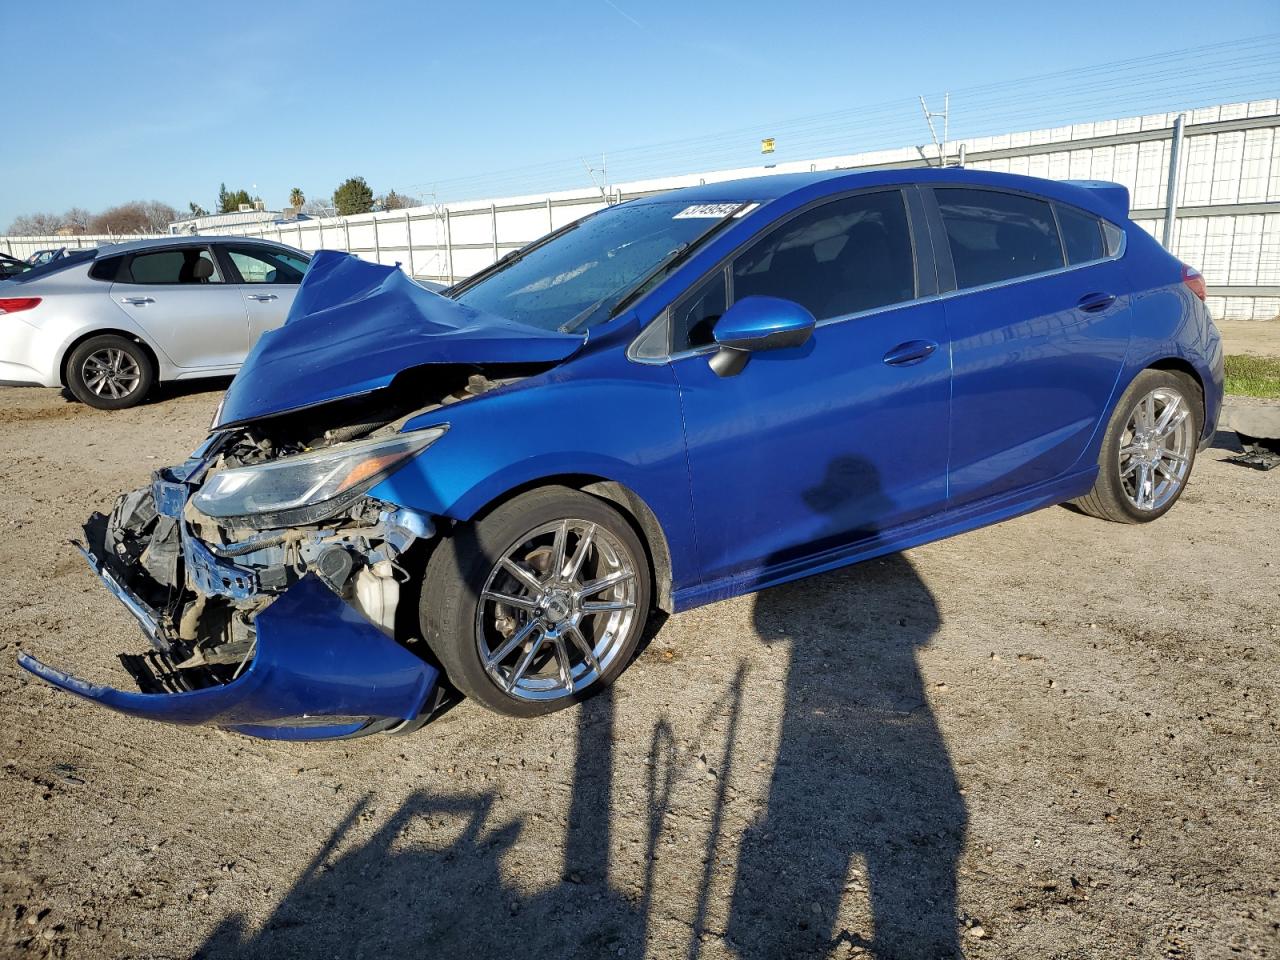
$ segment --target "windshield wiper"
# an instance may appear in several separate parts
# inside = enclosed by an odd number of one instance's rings
[[[716,221],[700,234],[678,246],[668,253],[623,296],[610,308],[609,317],[615,316],[646,292],[657,279],[665,275],[685,261],[713,235],[753,204],[749,201],[740,204],[730,213]],[[560,327],[558,332],[573,333],[598,311],[614,295],[610,294],[593,304]]]

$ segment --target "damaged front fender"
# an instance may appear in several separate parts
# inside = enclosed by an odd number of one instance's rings
[[[126,715],[179,724],[211,724],[268,739],[310,740],[349,736],[411,722],[422,716],[440,677],[436,669],[391,639],[312,575],[307,575],[256,616],[256,647],[251,662],[239,677],[223,685],[176,693],[134,693],[92,684],[47,666],[24,652],[19,654],[20,665],[54,686]]]

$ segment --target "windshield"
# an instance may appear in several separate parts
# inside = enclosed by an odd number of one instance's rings
[[[608,317],[612,309],[639,283],[682,253],[687,253],[744,205],[737,203],[690,204],[685,201],[627,203],[604,210],[527,252],[518,252],[509,264],[469,285],[464,282],[454,299],[471,307],[546,330],[583,329]]]

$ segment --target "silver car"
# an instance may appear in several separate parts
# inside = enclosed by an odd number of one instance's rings
[[[122,409],[140,402],[157,382],[234,374],[261,333],[283,324],[311,255],[282,244],[247,238],[174,237],[110,245],[82,252],[75,251],[0,284],[0,385],[66,386],[80,401],[102,409]]]

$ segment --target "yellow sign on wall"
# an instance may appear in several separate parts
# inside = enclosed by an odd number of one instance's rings
[[[772,154],[775,150],[775,138],[770,137],[761,139],[761,154]]]

